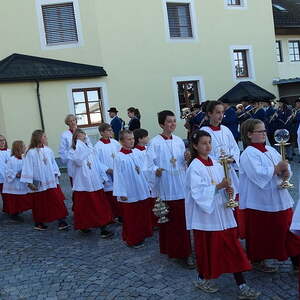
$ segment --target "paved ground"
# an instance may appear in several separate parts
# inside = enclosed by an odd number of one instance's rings
[[[223,300],[236,299],[236,289],[231,275],[224,275],[216,281],[220,288],[220,292],[213,295],[207,295],[194,288],[192,282],[196,276],[196,271],[183,269],[175,262],[158,253],[157,231],[152,238],[147,240],[144,248],[136,250],[127,248],[121,241],[120,236],[121,227],[117,225],[111,226],[116,234],[112,240],[102,240],[99,236],[99,231],[93,231],[88,237],[72,230],[65,232],[58,232],[55,224],[50,224],[48,232],[37,232],[32,229],[31,213],[25,213],[25,224],[17,224],[0,213],[0,299],[103,299],[107,300],[112,299],[126,300],[133,299],[166,300],[185,299],[206,299]],[[248,283],[263,291],[260,299],[286,299],[293,300],[298,299],[297,292],[297,278],[291,271],[290,262],[279,263],[280,273],[273,275],[262,274],[254,271],[246,273]],[[292,193],[294,198],[298,199],[298,176],[300,169],[300,164],[293,164],[295,188]],[[64,175],[61,183],[66,195],[70,199],[70,188]],[[72,223],[72,218],[68,217],[69,222]],[[69,208],[71,201],[67,200]]]

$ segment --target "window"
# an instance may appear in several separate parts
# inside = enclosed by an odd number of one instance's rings
[[[197,81],[180,81],[178,83],[177,81],[177,86],[178,94],[179,104],[180,112],[183,108],[187,107],[190,107],[195,104],[199,104],[200,103],[199,96],[199,82]]]
[[[224,0],[225,6],[225,8],[230,9],[246,9],[247,7],[247,0]]]
[[[45,32],[46,40],[47,45],[50,45],[62,43],[71,43],[78,42],[78,37],[75,18],[73,3],[61,3],[63,4],[46,5],[42,6],[42,12]]]
[[[190,11],[190,7],[188,3],[167,3],[167,8],[169,27],[170,37],[173,38],[192,38],[193,36],[192,28]]]
[[[103,116],[102,111],[103,113],[102,105],[103,101],[102,96],[102,90],[99,88],[83,88],[81,89],[72,89],[72,95],[75,115],[76,115],[79,128],[80,127],[84,127],[95,126],[99,124],[103,121]]]
[[[36,0],[36,12],[38,20],[41,48],[45,50],[51,50],[67,48],[81,47],[83,44],[82,30],[81,26],[79,4],[79,0]]]
[[[276,50],[277,62],[283,62],[282,54],[282,50],[281,41],[277,40],[279,41],[276,41]]]
[[[248,67],[247,58],[247,50],[234,50],[234,64],[235,68],[236,78],[240,78],[249,77]]]
[[[299,45],[300,41],[298,40],[294,40],[296,41],[289,41],[288,44],[289,58],[291,62],[293,62],[300,61],[299,48],[300,48]]]
[[[241,4],[241,0],[227,0],[228,7],[229,6],[240,6]]]

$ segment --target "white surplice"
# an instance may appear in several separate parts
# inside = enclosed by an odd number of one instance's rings
[[[99,161],[107,167],[107,169],[113,169],[114,161],[114,159],[121,148],[121,146],[118,141],[114,139],[110,139],[110,143],[106,144],[104,143],[100,140],[96,143],[94,147]],[[104,191],[112,191],[113,189],[113,175],[108,175],[108,180],[105,184],[104,187]]]
[[[186,163],[184,158],[185,146],[182,139],[172,134],[172,139],[165,139],[160,135],[158,135],[151,140],[147,149],[147,171],[153,174],[148,178],[153,178],[153,182],[151,188],[151,190],[163,200],[177,200],[184,199],[184,188],[186,167]],[[154,175],[158,168],[163,168],[162,174],[161,178]],[[175,164],[171,162],[172,157],[176,160]]]
[[[23,160],[23,166],[21,176],[21,182],[28,183],[34,183],[38,188],[38,192],[57,187],[58,181],[58,177],[60,176],[60,172],[55,159],[53,151],[49,147],[45,146],[42,148],[34,148],[29,150],[26,154]]]
[[[225,193],[225,189],[217,190],[215,185],[222,181],[224,177],[224,173],[223,168],[217,161],[213,160],[213,166],[205,166],[200,160],[196,158],[191,163],[187,170],[185,186],[185,210],[187,229],[188,230],[219,231],[231,228],[237,227],[237,225],[233,214],[233,210],[229,208],[226,208],[225,204],[227,201],[227,197]]]
[[[278,164],[281,160],[281,156],[275,149],[270,146],[266,146],[267,152],[264,153],[252,146],[248,146],[241,155],[240,164],[240,208],[243,209],[249,208],[250,209],[272,212],[282,211],[293,207],[293,200],[287,189],[281,189],[277,187],[282,181],[278,176],[274,175],[274,166]]]
[[[69,153],[69,159],[72,172],[70,174],[73,180],[73,184],[72,191],[79,191],[92,192],[100,190],[104,188],[104,184],[108,179],[106,172],[107,167],[106,167],[100,162],[98,158],[95,150],[92,146],[81,141],[77,139],[76,149],[71,149]]]
[[[113,191],[113,195],[118,197],[118,201],[126,203],[136,202],[150,198],[150,190],[148,182],[145,175],[144,165],[144,155],[141,150],[133,149],[132,153],[126,154],[119,152],[115,158],[114,163],[114,172]],[[125,201],[121,201],[120,197],[126,197],[129,199]]]
[[[201,130],[208,132],[211,136],[212,152],[211,150],[210,156],[214,159],[218,161],[222,150],[228,155],[231,155],[235,162],[235,163],[228,165],[230,166],[229,173],[230,177],[232,181],[232,186],[236,194],[240,191],[238,190],[239,186],[239,179],[236,172],[239,168],[240,150],[237,144],[231,131],[225,125],[220,125],[220,130],[214,131],[208,126],[201,127]]]
[[[0,150],[0,183],[4,183],[5,173],[6,164],[8,160],[9,159],[11,154],[11,150],[9,149],[5,150]]]
[[[65,164],[67,167],[68,175],[71,177],[70,173],[72,172],[70,168],[71,166],[69,163],[69,155],[72,144],[73,133],[69,130],[67,130],[62,133],[60,141],[59,150],[58,152],[61,160],[63,164]],[[92,145],[88,137],[89,136],[86,136],[86,140],[87,144]]]
[[[5,177],[3,187],[3,193],[11,194],[22,195],[26,194],[30,192],[29,187],[28,189],[27,184],[20,181],[20,178],[17,178],[17,174],[21,174],[22,169],[23,165],[23,160],[21,159],[16,158],[15,156],[11,156],[8,160],[6,166],[5,173]]]

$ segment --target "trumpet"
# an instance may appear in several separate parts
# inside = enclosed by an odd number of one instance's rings
[[[247,111],[246,111],[237,117],[240,118],[246,115],[246,114],[250,114],[251,117],[251,114],[250,113],[256,109],[258,108],[254,107],[252,108]]]
[[[190,108],[186,107],[184,107],[183,109],[182,107],[181,113],[181,117],[179,118],[184,119],[187,120],[185,119],[190,119],[193,115],[193,113]]]

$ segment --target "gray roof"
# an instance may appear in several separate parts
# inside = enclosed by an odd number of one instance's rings
[[[286,84],[291,83],[296,83],[300,82],[300,78],[296,77],[296,78],[281,79],[277,80],[273,80],[273,84],[278,85]]]
[[[273,8],[273,12],[275,28],[295,28],[300,27],[300,0],[272,0]]]
[[[0,82],[15,82],[30,81],[55,80],[77,78],[83,78],[94,77],[107,76],[106,72],[102,67],[59,60],[19,54],[13,54],[0,61]]]

